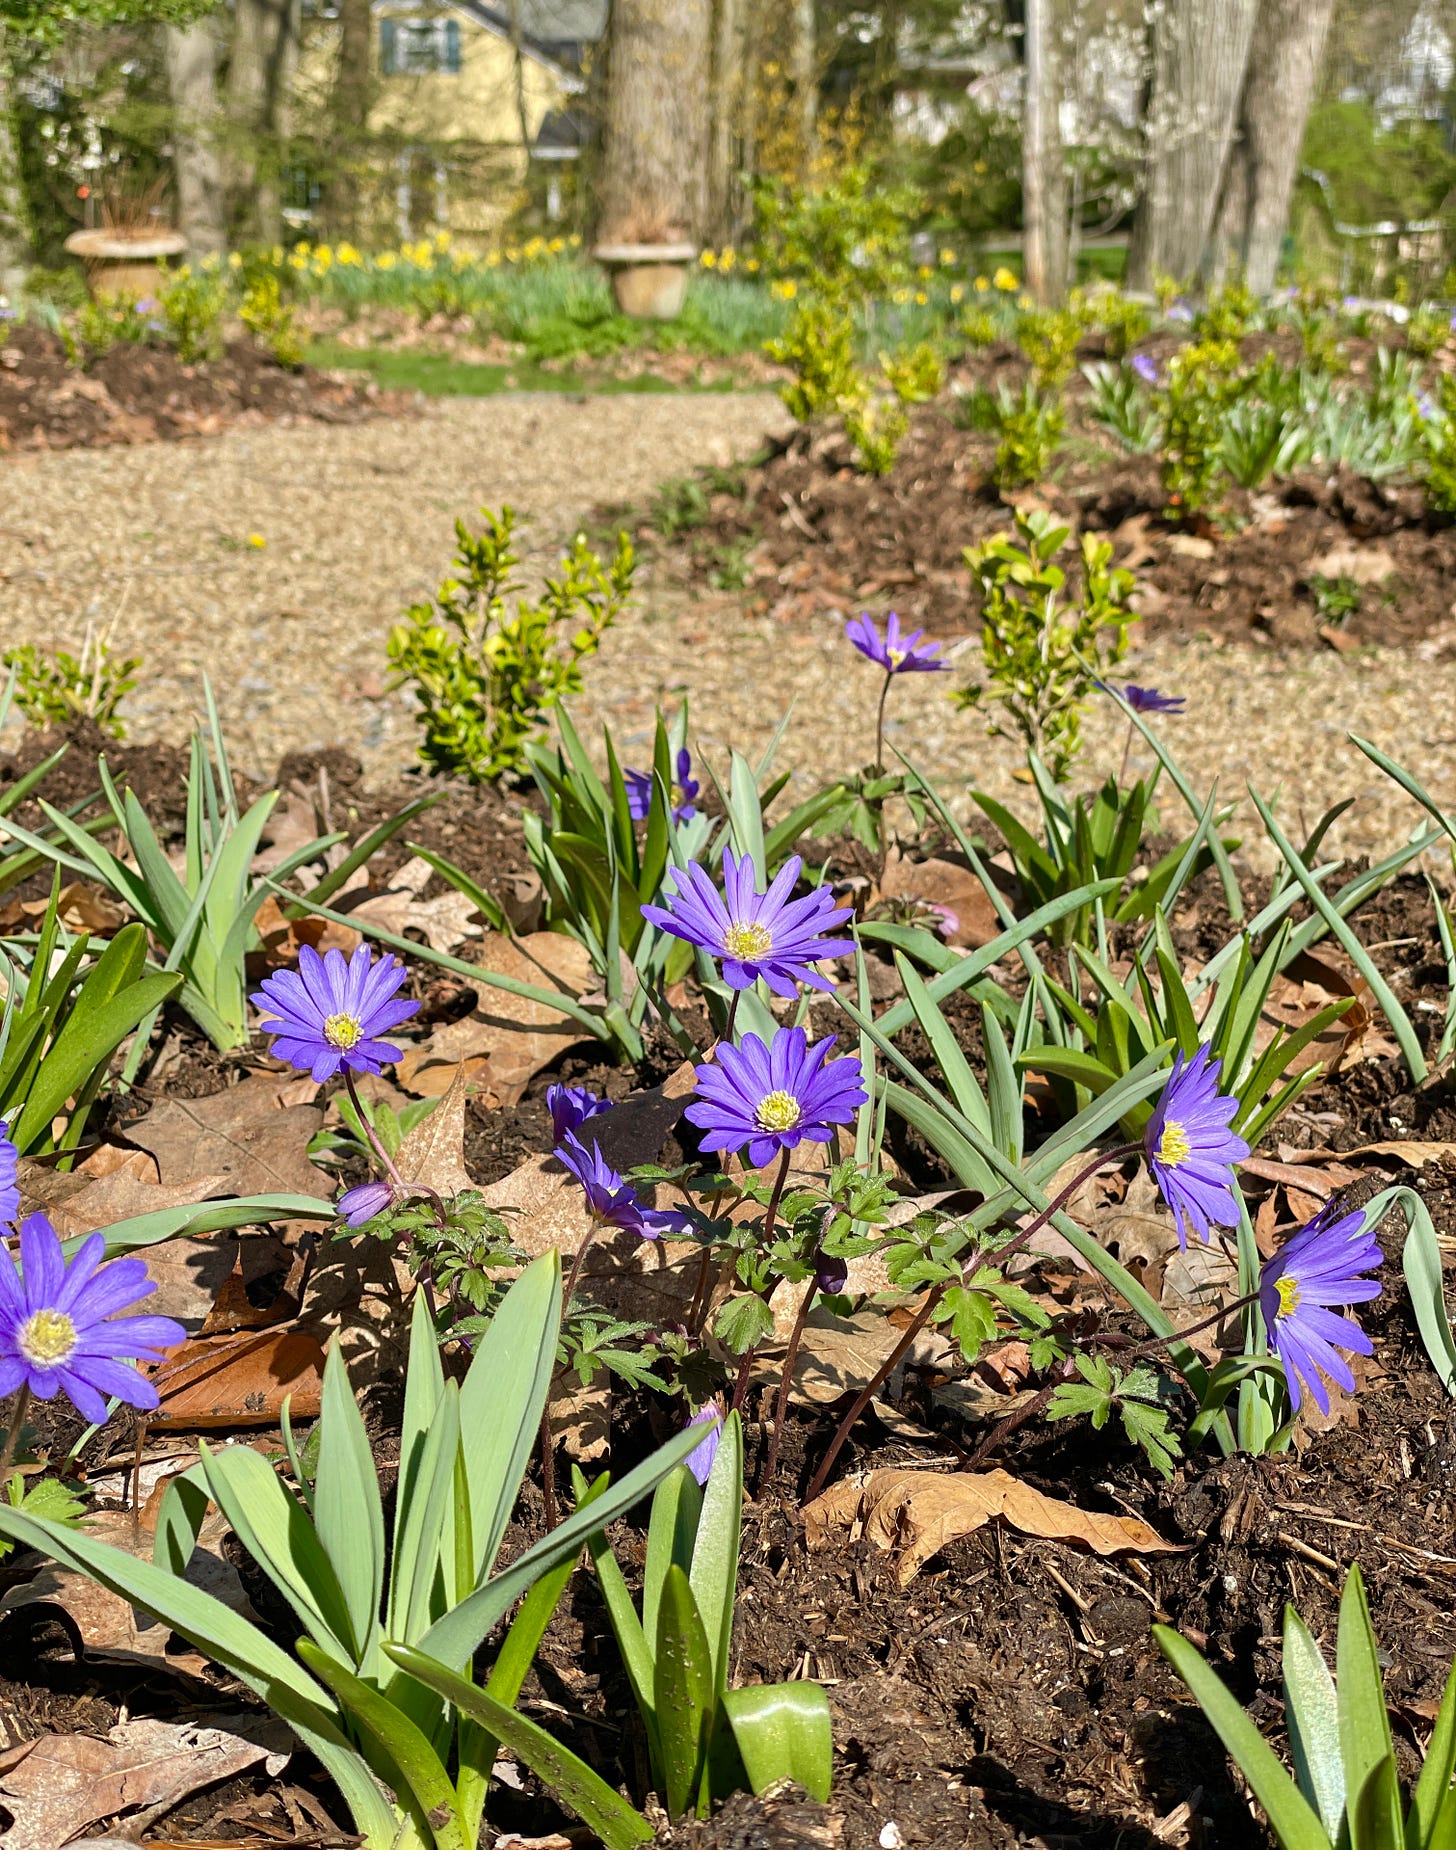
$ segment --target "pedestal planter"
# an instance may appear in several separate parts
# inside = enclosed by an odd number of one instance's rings
[[[697,255],[697,246],[687,243],[666,244],[605,244],[597,247],[593,256],[608,271],[618,311],[632,319],[674,320],[683,310],[688,272]]]
[[[93,298],[127,296],[139,299],[155,293],[165,272],[167,259],[184,254],[189,247],[185,235],[171,229],[155,228],[133,234],[114,229],[91,229],[74,232],[65,241],[65,249],[81,259]]]

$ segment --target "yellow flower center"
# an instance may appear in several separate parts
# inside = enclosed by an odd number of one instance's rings
[[[331,1046],[341,1050],[352,1049],[362,1037],[362,1027],[358,1019],[346,1013],[337,1013],[326,1018],[323,1027],[324,1036]]]
[[[783,1132],[792,1129],[799,1123],[802,1113],[800,1102],[789,1092],[779,1089],[771,1092],[762,1099],[757,1107],[756,1118],[759,1128],[769,1132]]]
[[[1297,1308],[1300,1302],[1300,1287],[1297,1278],[1289,1274],[1284,1274],[1275,1281],[1279,1300],[1279,1307],[1276,1313],[1276,1319],[1292,1314]]]
[[[54,1367],[66,1361],[76,1346],[77,1334],[73,1321],[66,1313],[52,1309],[42,1309],[32,1314],[20,1328],[17,1337],[18,1347],[30,1362],[42,1367]]]
[[[730,957],[740,961],[752,961],[762,959],[772,949],[772,934],[767,926],[759,922],[737,922],[729,925],[724,938],[725,950]]]
[[[906,658],[906,651],[892,648],[887,648],[886,652],[889,663],[892,669],[898,668]]]
[[[1191,1155],[1191,1145],[1185,1129],[1179,1122],[1170,1119],[1165,1122],[1156,1154],[1159,1162],[1169,1167],[1174,1167],[1186,1160]]]

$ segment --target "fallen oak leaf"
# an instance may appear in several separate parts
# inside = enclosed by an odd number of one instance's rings
[[[155,1815],[203,1787],[229,1779],[261,1762],[274,1778],[284,1770],[290,1756],[287,1731],[273,1719],[239,1715],[199,1718],[182,1724],[140,1716],[116,1723],[104,1739],[82,1734],[47,1734],[28,1744],[24,1757],[0,1774],[0,1805],[12,1818],[4,1839],[6,1850],[59,1850],[97,1821],[142,1810]],[[246,1727],[255,1738],[245,1738],[217,1724],[225,1721]]]
[[[475,1187],[464,1162],[466,1074],[458,1068],[447,1092],[436,1106],[402,1138],[395,1160],[399,1175],[406,1181],[421,1184],[445,1198]]]
[[[284,1399],[290,1399],[294,1419],[317,1418],[321,1404],[324,1350],[316,1335],[301,1329],[277,1328],[215,1337],[196,1337],[172,1350],[151,1376],[161,1401],[157,1411],[148,1415],[148,1425],[159,1430],[278,1424]]]
[[[1045,1539],[1078,1542],[1100,1555],[1173,1553],[1179,1550],[1138,1519],[1084,1511],[1063,1500],[1048,1497],[1000,1469],[972,1474],[890,1469],[873,1471],[863,1482],[846,1481],[831,1488],[803,1509],[809,1547],[827,1547],[837,1530],[848,1528],[851,1538],[862,1534],[882,1550],[902,1549],[896,1575],[905,1586],[937,1551],[997,1518],[1023,1533]]]
[[[155,1157],[161,1182],[169,1186],[188,1182],[199,1175],[214,1174],[223,1178],[217,1193],[242,1196],[276,1192],[320,1196],[324,1179],[305,1154],[308,1141],[323,1124],[323,1109],[311,1103],[294,1102],[296,1074],[260,1071],[219,1093],[196,1100],[165,1098],[127,1131],[127,1140]]]

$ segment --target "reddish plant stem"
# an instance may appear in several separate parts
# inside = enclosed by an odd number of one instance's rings
[[[930,1319],[948,1287],[948,1282],[933,1288],[904,1337],[854,1401],[840,1423],[806,1493],[806,1501],[819,1494],[855,1423]],[[1072,1198],[1083,1183],[1102,1168],[1137,1152],[1141,1146],[1128,1144],[1102,1154],[1079,1172],[1037,1216],[995,1255],[1000,1262],[1018,1251]],[[986,1249],[980,1247],[962,1267],[962,1278],[976,1269]]]
[[[540,1431],[540,1443],[545,1531],[549,1535],[557,1525],[557,1506],[555,1480],[554,1442],[551,1430],[550,1415],[550,1389],[542,1413]]]
[[[2,1485],[14,1459],[21,1431],[31,1400],[31,1387],[25,1382],[18,1391],[10,1425],[0,1452],[0,1485]]]
[[[763,1225],[759,1232],[759,1240],[766,1248],[776,1223],[779,1206],[786,1182],[791,1152],[786,1147],[782,1152],[779,1168],[774,1182]],[[756,1343],[744,1353],[736,1380],[731,1410],[741,1411],[752,1365],[757,1353]]]
[[[773,1426],[766,1463],[760,1483],[760,1491],[773,1481],[776,1473],[786,1417],[793,1371],[810,1311],[818,1290],[816,1281],[811,1278],[798,1312],[790,1337],[774,1408]]]

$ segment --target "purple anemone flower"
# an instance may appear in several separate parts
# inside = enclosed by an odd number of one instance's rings
[[[1145,1134],[1145,1153],[1151,1175],[1176,1219],[1180,1246],[1186,1247],[1190,1225],[1200,1239],[1208,1239],[1210,1223],[1225,1226],[1238,1222],[1238,1207],[1233,1191],[1233,1165],[1250,1155],[1249,1145],[1228,1128],[1239,1102],[1219,1091],[1221,1061],[1203,1044],[1188,1061],[1180,1052]]]
[[[184,1341],[187,1332],[171,1318],[116,1315],[156,1290],[141,1259],[124,1257],[102,1266],[106,1243],[100,1233],[90,1235],[67,1264],[60,1238],[43,1213],[28,1215],[20,1227],[20,1272],[7,1249],[0,1245],[0,1397],[26,1386],[38,1398],[48,1400],[63,1389],[85,1420],[98,1425],[107,1419],[106,1395],[145,1411],[159,1406],[158,1390],[130,1364],[138,1360],[158,1361],[164,1351]]]
[[[651,922],[722,960],[724,980],[734,989],[748,989],[760,975],[777,995],[792,997],[799,981],[828,992],[833,984],[812,967],[822,960],[854,951],[850,940],[825,938],[822,933],[852,916],[849,908],[835,908],[831,889],[822,886],[800,899],[790,898],[803,866],[798,855],[787,861],[764,893],[757,890],[755,864],[749,855],[736,860],[730,850],[724,850],[724,894],[719,894],[706,870],[696,864],[670,871],[676,890],[668,893],[669,907],[642,906],[642,915]]]
[[[829,1036],[810,1047],[803,1028],[780,1028],[767,1045],[756,1034],[747,1033],[740,1048],[724,1042],[717,1049],[717,1061],[696,1068],[698,1098],[686,1108],[685,1116],[703,1131],[702,1146],[714,1151],[739,1151],[747,1146],[749,1166],[760,1168],[804,1140],[826,1144],[833,1138],[834,1126],[852,1123],[857,1107],[866,1102],[860,1061],[856,1054],[828,1061],[837,1037]]]
[[[584,1087],[556,1084],[546,1089],[545,1102],[551,1117],[554,1140],[559,1144],[568,1132],[576,1131],[587,1120],[611,1109],[612,1100],[600,1097]]]
[[[354,1187],[339,1198],[335,1205],[337,1215],[351,1227],[359,1227],[382,1213],[395,1202],[395,1189],[389,1182],[375,1181]]]
[[[1156,689],[1129,683],[1120,690],[1121,696],[1134,711],[1142,713],[1161,712],[1180,714],[1186,710],[1186,697],[1166,694]],[[1104,691],[1114,691],[1108,683],[1099,681],[1095,684]]]
[[[843,1292],[848,1282],[848,1263],[843,1256],[826,1254],[820,1249],[813,1259],[814,1270],[813,1279],[815,1288],[821,1293],[827,1295],[836,1295]]]
[[[693,801],[699,793],[701,783],[691,777],[691,755],[685,746],[677,752],[675,768],[677,785],[684,800],[673,809],[673,818],[679,825],[692,821],[698,813]],[[630,816],[636,821],[645,821],[649,815],[654,784],[653,773],[624,768],[623,774]]]
[[[589,1214],[600,1224],[649,1240],[691,1231],[688,1217],[677,1210],[661,1210],[644,1205],[633,1187],[607,1163],[595,1141],[589,1152],[573,1131],[568,1131],[553,1153],[583,1187]]]
[[[1159,383],[1160,375],[1156,361],[1149,355],[1138,353],[1131,359],[1131,366],[1133,371],[1146,385],[1155,386]]]
[[[706,1486],[720,1445],[722,1428],[721,1415],[716,1407],[708,1404],[693,1414],[688,1426],[706,1426],[708,1430],[702,1440],[686,1458],[685,1465],[701,1488]]]
[[[13,1224],[19,1216],[20,1196],[17,1180],[17,1168],[18,1158],[15,1146],[4,1133],[0,1130],[0,1222]]]
[[[1381,1265],[1383,1256],[1373,1231],[1365,1227],[1363,1212],[1340,1214],[1326,1206],[1261,1267],[1260,1304],[1271,1348],[1283,1363],[1293,1410],[1297,1413],[1306,1390],[1326,1415],[1330,1408],[1322,1374],[1353,1392],[1355,1375],[1337,1351],[1371,1355],[1374,1347],[1359,1325],[1332,1309],[1379,1297],[1381,1282],[1361,1275]]]
[[[940,658],[941,643],[920,644],[923,627],[902,636],[898,614],[892,610],[887,617],[883,639],[868,612],[846,622],[845,635],[855,649],[892,675],[910,672],[935,672],[950,669],[950,662]]]
[[[1188,303],[1181,298],[1176,298],[1167,311],[1167,319],[1174,322],[1183,323],[1191,323],[1194,317],[1192,309]]]
[[[395,997],[407,974],[403,963],[390,954],[372,965],[370,948],[362,944],[347,961],[336,947],[322,957],[310,946],[300,948],[298,971],[278,971],[250,998],[264,1014],[263,1031],[273,1037],[273,1054],[323,1082],[341,1069],[376,1074],[399,1057],[401,1049],[378,1038],[416,1012],[417,1003]]]

